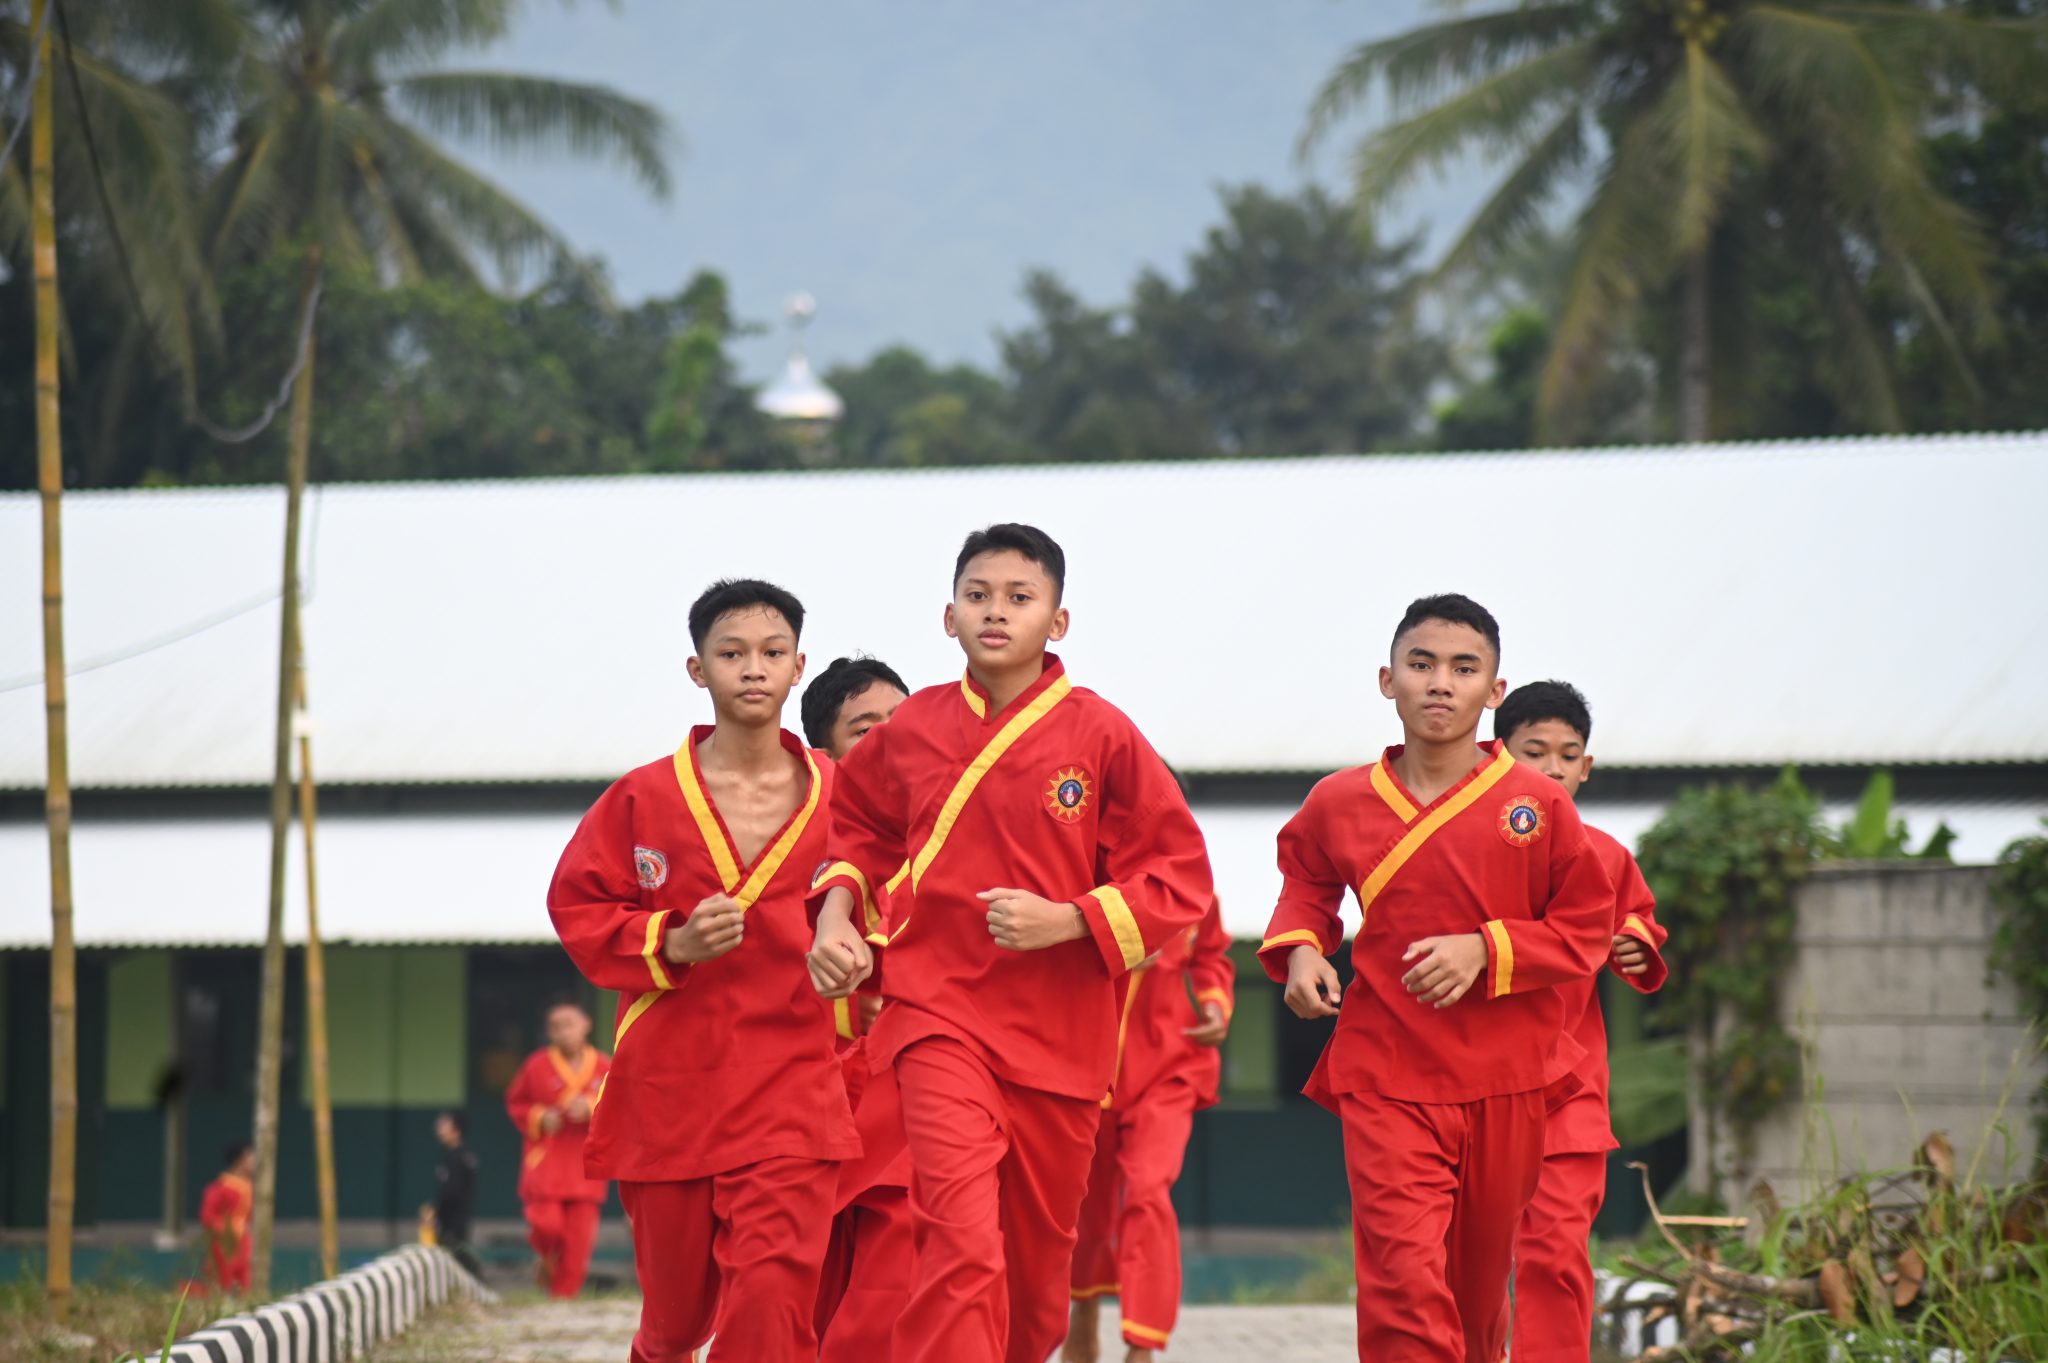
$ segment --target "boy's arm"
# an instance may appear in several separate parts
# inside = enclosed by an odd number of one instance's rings
[[[1669,932],[1656,920],[1654,898],[1633,856],[1627,855],[1620,874],[1622,883],[1616,886],[1617,891],[1614,936],[1639,945],[1614,944],[1609,955],[1609,967],[1633,989],[1646,994],[1659,990],[1668,977],[1668,966],[1660,952]],[[1639,963],[1642,968],[1631,972],[1630,965]]]
[[[511,1123],[530,1140],[539,1140],[545,1134],[542,1124],[550,1107],[539,1100],[532,1083],[530,1063],[523,1063],[506,1093],[506,1110]]]
[[[840,887],[852,896],[854,926],[865,936],[879,935],[885,930],[881,910],[887,883],[904,865],[907,855],[907,803],[888,757],[888,725],[871,730],[836,767],[827,844],[827,861],[815,877],[806,901],[814,923],[830,891]]]
[[[582,974],[598,987],[632,994],[674,988],[689,967],[668,960],[663,953],[665,933],[688,917],[669,910],[649,911],[640,904],[631,816],[631,798],[620,783],[613,785],[585,815],[562,856],[548,891],[548,911],[565,950]]]
[[[1228,953],[1230,939],[1223,925],[1219,901],[1212,898],[1209,909],[1204,915],[1198,929],[1188,970],[1197,1007],[1213,1002],[1220,1007],[1224,1018],[1228,1019],[1234,1011],[1235,965]]]
[[[1343,927],[1339,912],[1347,886],[1326,852],[1313,796],[1278,834],[1278,861],[1283,880],[1282,892],[1258,952],[1259,959],[1272,980],[1285,984],[1289,977],[1288,961],[1296,947],[1308,945],[1324,958],[1336,955],[1343,942]]]
[[[1594,974],[1605,964],[1611,947],[1615,903],[1613,887],[1569,799],[1561,796],[1548,803],[1552,827],[1549,897],[1537,919],[1488,919],[1481,933],[1487,959],[1477,983],[1488,999],[1545,988]]]
[[[1182,793],[1162,759],[1132,730],[1103,773],[1105,813],[1098,827],[1097,873],[1102,883],[1073,901],[1112,978],[1125,974],[1174,936],[1197,923],[1215,895],[1204,839]]]

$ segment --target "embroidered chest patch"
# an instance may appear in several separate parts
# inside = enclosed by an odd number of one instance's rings
[[[632,852],[639,886],[646,889],[656,889],[664,884],[668,875],[668,861],[664,853],[656,849],[637,845]]]
[[[1045,807],[1048,814],[1063,823],[1077,822],[1087,809],[1094,792],[1091,778],[1083,769],[1075,766],[1060,769],[1051,776],[1045,795]]]
[[[1510,800],[1502,809],[1499,820],[1499,829],[1502,836],[1510,845],[1526,846],[1542,836],[1545,826],[1541,804],[1535,797],[1523,795]]]

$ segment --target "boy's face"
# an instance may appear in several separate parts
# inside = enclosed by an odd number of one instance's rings
[[[547,1031],[550,1043],[558,1050],[567,1053],[580,1050],[587,1041],[592,1027],[591,1020],[579,1008],[564,1006],[553,1009],[547,1017]]]
[[[717,719],[758,724],[778,723],[788,695],[803,675],[804,658],[797,648],[796,633],[779,611],[760,605],[730,612],[717,618],[708,630],[701,653],[688,659],[690,679],[710,692]]]
[[[1507,751],[1514,757],[1534,767],[1561,784],[1573,799],[1592,772],[1593,760],[1578,730],[1560,719],[1551,718],[1520,725],[1506,740]]]
[[[1506,683],[1497,676],[1497,659],[1489,642],[1471,626],[1438,620],[1424,620],[1395,640],[1390,666],[1379,669],[1381,694],[1394,701],[1406,733],[1421,741],[1448,742],[1474,737],[1484,710],[1498,706],[1505,695]]]
[[[451,1148],[461,1145],[461,1135],[455,1124],[445,1117],[436,1117],[435,1132],[437,1139],[445,1146]]]
[[[242,1152],[231,1167],[231,1172],[243,1178],[253,1178],[257,1166],[256,1151],[252,1148]]]
[[[873,728],[887,721],[906,697],[905,693],[886,681],[874,681],[866,689],[844,699],[827,736],[826,752],[836,761],[842,760],[855,744]]]
[[[1058,603],[1051,581],[1041,566],[1016,550],[990,550],[970,560],[957,581],[953,600],[946,608],[944,620],[947,634],[959,640],[971,666],[979,671],[1004,671],[1040,657],[1049,643],[1064,638],[1069,622],[1068,611]]]

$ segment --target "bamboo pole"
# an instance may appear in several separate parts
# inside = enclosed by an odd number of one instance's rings
[[[46,7],[54,0],[31,0],[31,32],[37,34],[30,140],[34,297],[36,334],[35,389],[43,559],[42,582],[47,757],[46,814],[50,859],[52,946],[50,965],[51,1075],[46,1291],[50,1312],[60,1321],[68,1318],[72,1292],[72,1247],[76,1173],[76,985],[70,845],[72,807],[68,767],[68,706],[65,672],[61,530],[62,469],[59,396],[58,297],[54,195],[52,57]]]
[[[269,1298],[274,1226],[285,980],[283,920],[287,851],[293,786],[291,738],[299,644],[299,547],[303,491],[307,474],[314,372],[314,340],[309,326],[304,363],[295,382],[290,419],[278,693],[271,817],[272,833],[269,906],[262,974],[254,1137],[257,1155],[252,1222],[251,1296],[260,1302]],[[303,263],[301,313],[310,306],[320,274],[321,254],[318,244],[308,247]]]
[[[320,1224],[320,1244],[323,1278],[338,1276],[338,1209],[334,1159],[323,944],[319,924],[316,854],[317,794],[313,770],[302,618],[300,634],[301,646],[296,674],[297,732],[299,755],[299,807],[304,843],[307,905],[307,936],[305,960],[306,1012]]]

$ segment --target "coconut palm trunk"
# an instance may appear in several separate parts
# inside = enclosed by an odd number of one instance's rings
[[[1707,246],[1701,245],[1684,262],[1680,380],[1680,437],[1686,443],[1700,443],[1711,439],[1711,341],[1710,266]]]
[[[299,650],[299,551],[302,503],[308,463],[315,360],[314,327],[304,311],[313,305],[321,268],[321,248],[313,244],[304,252],[299,316],[305,319],[303,362],[295,382],[290,415],[286,515],[281,610],[281,637],[272,803],[272,839],[269,907],[261,981],[261,1001],[254,1136],[257,1156],[251,1234],[251,1296],[260,1301],[268,1298],[273,1241],[284,1018],[285,966],[283,927],[287,853],[292,800],[292,743]]]
[[[37,34],[30,134],[34,304],[36,333],[35,388],[42,540],[43,617],[47,747],[46,816],[50,855],[52,946],[50,965],[51,1057],[51,1134],[48,1188],[46,1293],[51,1313],[59,1320],[67,1319],[71,1299],[77,1105],[76,1070],[76,984],[70,855],[71,797],[69,784],[61,536],[62,465],[59,414],[58,296],[53,159],[52,40],[44,9],[53,0],[33,0],[30,30]]]
[[[297,734],[299,757],[299,808],[304,844],[307,909],[307,936],[304,961],[307,1052],[310,1074],[323,1277],[330,1279],[338,1275],[338,1207],[334,1160],[323,945],[319,922],[316,848],[317,794],[312,763],[311,733],[308,715],[305,651],[300,647],[295,696],[299,719]],[[303,618],[299,630],[303,644]]]

